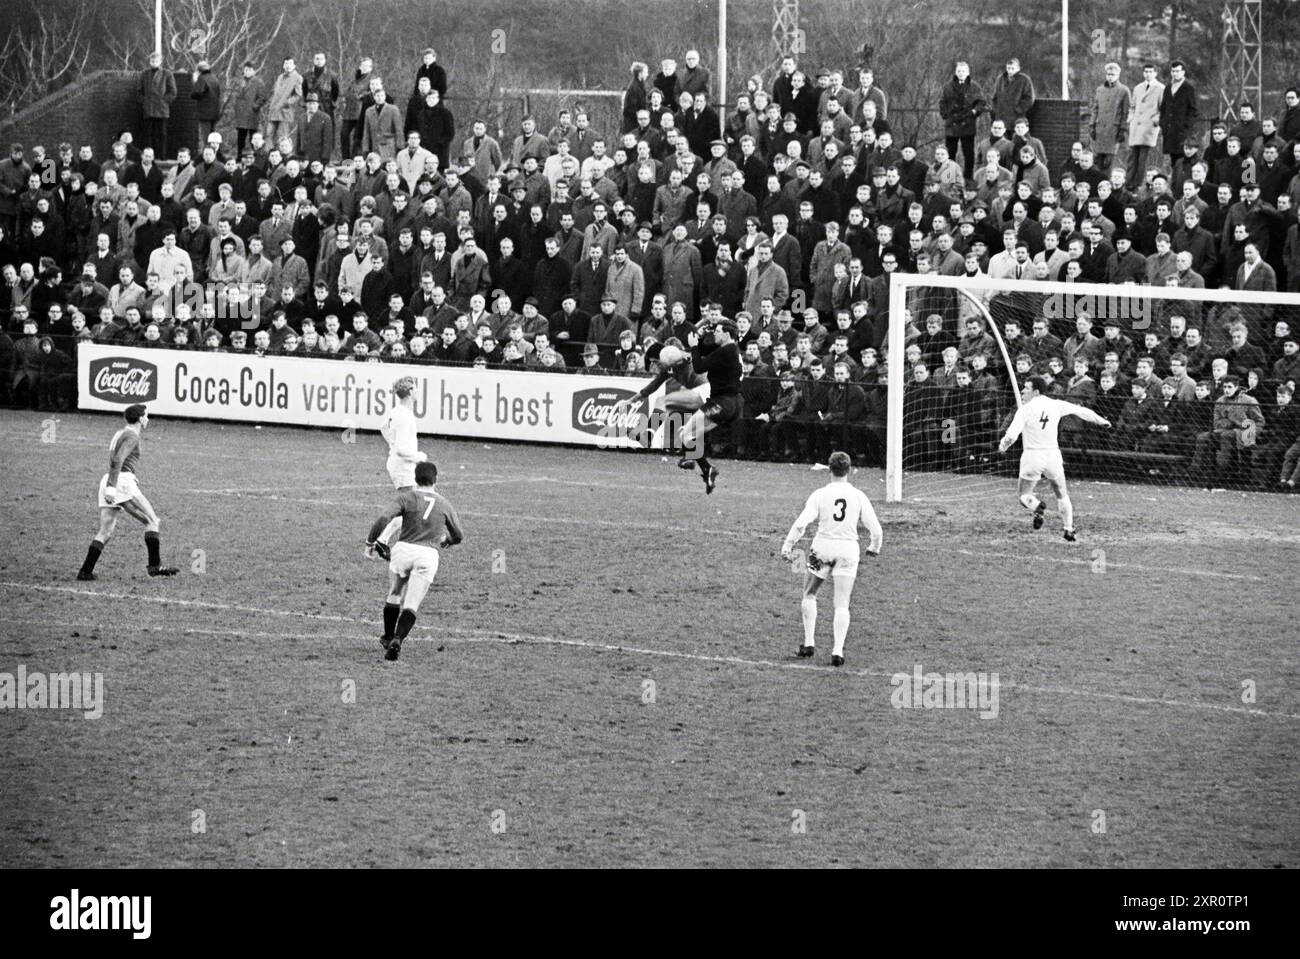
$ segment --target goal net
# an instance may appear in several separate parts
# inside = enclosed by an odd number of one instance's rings
[[[1300,294],[958,277],[894,273],[890,281],[886,346],[886,499],[963,500],[984,495],[1018,473],[1018,445],[1000,457],[997,444],[1019,404],[1024,380],[1036,374],[1047,378],[1049,394],[1096,411],[1113,424],[1108,430],[1069,416],[1060,423],[1060,443],[1068,476],[1112,481],[1277,490],[1300,434],[1292,395],[1300,370],[1294,337],[1300,334]]]

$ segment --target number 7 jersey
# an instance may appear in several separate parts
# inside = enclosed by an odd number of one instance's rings
[[[449,546],[463,541],[463,530],[455,509],[444,496],[432,489],[413,488],[398,493],[395,506],[389,510],[383,520],[384,525],[392,519],[400,517],[401,525],[398,541],[436,548],[442,545],[444,534]]]

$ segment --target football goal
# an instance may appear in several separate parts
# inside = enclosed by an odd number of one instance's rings
[[[887,336],[886,500],[978,498],[1016,474],[1016,455],[998,456],[997,446],[1029,376],[1043,376],[1050,395],[1095,410],[1113,424],[1108,430],[1068,416],[1060,426],[1060,443],[1069,476],[1121,482],[1150,482],[1207,487],[1277,489],[1287,452],[1300,438],[1300,424],[1291,397],[1299,376],[1300,294],[944,276],[894,273],[891,278]]]

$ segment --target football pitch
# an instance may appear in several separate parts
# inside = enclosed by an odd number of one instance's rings
[[[163,559],[183,570],[170,581],[146,577],[141,527],[124,518],[89,584],[73,580],[97,521],[94,496],[119,417],[3,413],[0,672],[103,674],[103,716],[67,709],[0,710],[0,866],[877,866],[1300,867],[1300,672],[1296,627],[1300,497],[1077,482],[1072,487],[1081,541],[1064,543],[1054,511],[1037,534],[1015,501],[1014,479],[909,475],[905,504],[885,504],[880,471],[856,471],[885,528],[884,555],[861,565],[844,668],[830,667],[830,590],[821,593],[817,658],[799,660],[801,576],[775,554],[808,493],[829,477],[806,466],[724,461],[716,494],[658,456],[421,437],[468,537],[448,551],[399,662],[384,662],[378,640],[386,567],[361,555],[365,531],[392,498],[378,435],[154,420],[145,434],[141,485],[162,517]],[[998,674],[997,709],[895,707],[916,672]]]

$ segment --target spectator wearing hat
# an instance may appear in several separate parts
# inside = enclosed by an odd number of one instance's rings
[[[580,372],[591,374],[606,374],[610,371],[602,364],[602,351],[595,343],[589,343],[583,346],[580,357],[581,365]]]
[[[612,297],[615,304],[615,312],[629,320],[632,330],[642,315],[644,299],[646,294],[644,273],[640,265],[632,261],[625,246],[619,246],[614,251],[611,264],[606,275],[605,297]]]
[[[212,75],[210,63],[206,60],[200,60],[192,78],[191,98],[196,101],[196,116],[198,131],[198,144],[201,149],[220,118],[222,110],[221,95],[221,85],[218,79]]]
[[[329,163],[333,153],[334,143],[334,127],[332,117],[322,107],[320,95],[315,90],[305,95],[306,112],[297,132],[297,151],[299,156],[309,163],[313,161],[319,161],[323,164]]]

